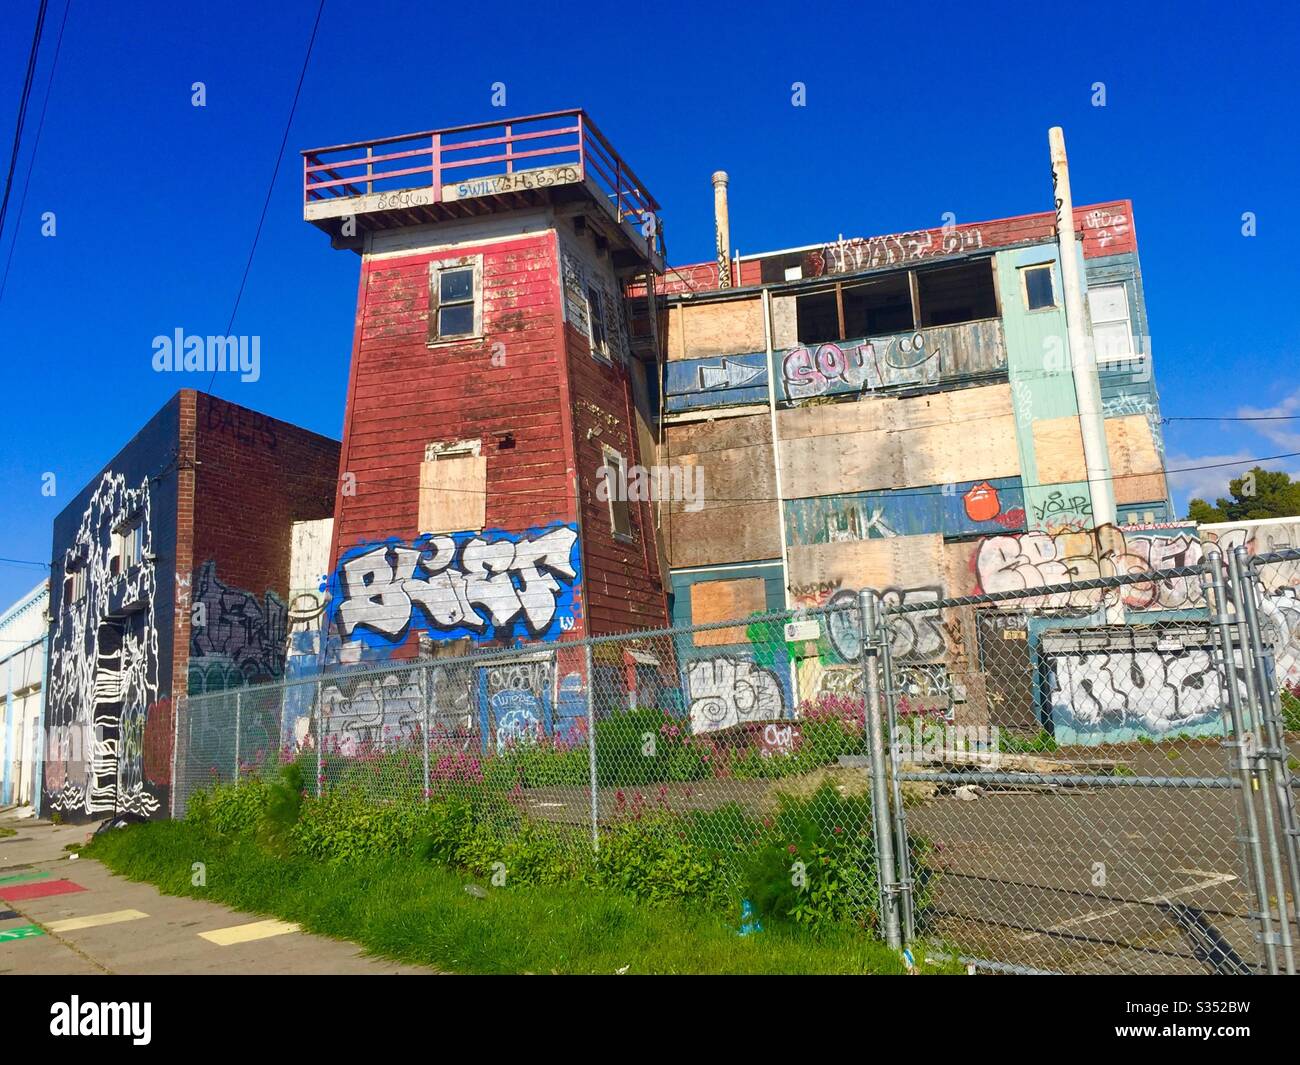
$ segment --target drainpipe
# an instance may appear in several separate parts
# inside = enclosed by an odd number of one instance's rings
[[[718,289],[728,289],[732,287],[729,222],[727,194],[728,176],[725,171],[715,171],[712,176],[714,195],[715,229],[716,252],[719,277]]]
[[[1094,527],[1116,523],[1116,507],[1105,430],[1095,352],[1085,307],[1076,240],[1068,165],[1062,127],[1051,127],[1049,137],[1071,368],[1076,394]]]

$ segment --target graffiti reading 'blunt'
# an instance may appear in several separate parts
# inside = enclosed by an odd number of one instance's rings
[[[724,656],[690,663],[687,676],[690,701],[689,709],[692,731],[696,734],[725,728],[749,721],[768,721],[785,716],[780,682],[774,673],[747,660]]]
[[[544,531],[534,530],[522,535],[502,533],[486,538],[473,532],[425,537],[408,546],[394,542],[359,549],[341,562],[332,587],[334,617],[344,638],[353,638],[362,629],[391,643],[407,635],[415,607],[421,609],[429,631],[448,637],[520,636],[552,640],[574,624],[573,592],[579,582],[575,526],[559,525]]]

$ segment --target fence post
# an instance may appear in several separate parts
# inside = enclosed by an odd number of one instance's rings
[[[432,703],[434,698],[434,685],[435,679],[434,666],[430,665],[426,668],[423,708],[422,729],[423,800],[426,805],[429,803],[431,786],[430,770],[429,733]]]
[[[238,783],[240,778],[241,732],[242,689],[235,689],[235,728],[234,761],[234,782]]]
[[[586,693],[587,735],[589,759],[590,803],[591,833],[593,851],[599,851],[597,783],[597,762],[594,708],[594,691],[595,683],[592,648],[590,642],[585,642],[585,659],[587,688]]]
[[[1277,804],[1281,841],[1291,888],[1290,892],[1296,923],[1300,926],[1300,856],[1296,855],[1298,836],[1295,813],[1289,784],[1288,751],[1278,718],[1279,701],[1271,650],[1264,640],[1257,610],[1258,576],[1252,568],[1246,549],[1240,546],[1234,550],[1234,557],[1243,579],[1243,598],[1254,666],[1257,673],[1261,704],[1261,723],[1265,740],[1260,749],[1270,787],[1270,795]],[[1285,903],[1286,890],[1279,890],[1280,915],[1283,925],[1290,926]]]
[[[315,793],[317,800],[321,797],[323,785],[323,750],[324,744],[322,698],[323,686],[319,676],[316,682],[315,703],[314,709],[316,720],[316,784]]]
[[[868,733],[874,830],[878,876],[878,893],[885,931],[887,945],[894,950],[901,946],[892,829],[883,745],[884,739],[880,708],[879,653],[877,642],[877,601],[874,591],[867,589],[858,593],[859,626],[861,641],[864,702],[864,722]]]
[[[1243,656],[1243,676],[1250,709],[1252,730],[1260,730],[1265,714],[1265,698],[1261,698],[1254,667],[1253,642],[1248,622],[1246,601],[1251,593],[1242,571],[1243,550],[1240,558],[1236,551],[1229,555],[1230,592],[1236,616]],[[1293,951],[1293,945],[1285,898],[1285,887],[1274,806],[1270,796],[1266,795],[1263,803],[1264,821],[1264,834],[1273,881],[1277,891],[1280,919],[1277,940],[1281,948],[1282,958],[1286,973],[1293,976],[1296,972]],[[1256,738],[1254,758],[1256,774],[1264,778],[1266,792],[1271,781],[1270,768],[1265,750],[1268,746],[1266,736]],[[1270,893],[1266,890],[1264,896],[1265,905],[1271,908]]]
[[[910,850],[901,784],[898,775],[901,768],[901,753],[899,749],[895,683],[888,629],[888,610],[879,610],[878,615],[878,635],[881,652],[883,691],[885,703],[885,726],[888,732],[890,757],[888,764],[896,854],[896,874],[901,904],[901,932],[904,945],[910,944],[914,936],[914,900]]]
[[[1244,833],[1243,856],[1246,870],[1253,881],[1260,932],[1267,972],[1272,976],[1278,972],[1267,880],[1264,867],[1257,816],[1253,800],[1254,776],[1250,765],[1229,616],[1227,611],[1228,601],[1221,553],[1212,545],[1205,550],[1205,562],[1214,599],[1209,620],[1218,630],[1226,692],[1230,739],[1224,746],[1236,752],[1235,766],[1240,784],[1240,814]]]

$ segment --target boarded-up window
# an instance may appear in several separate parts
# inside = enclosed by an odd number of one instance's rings
[[[486,484],[486,458],[480,454],[480,441],[459,441],[453,444],[430,444],[420,470],[419,501],[419,533],[447,533],[482,529],[485,524]]]
[[[691,625],[701,625],[730,620],[742,620],[755,613],[766,612],[765,580],[761,577],[697,582],[690,587]],[[694,632],[694,646],[719,646],[746,642],[746,626],[741,625]]]

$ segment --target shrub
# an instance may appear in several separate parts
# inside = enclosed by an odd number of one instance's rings
[[[647,814],[629,814],[604,829],[595,859],[594,881],[599,886],[630,894],[645,901],[656,903],[677,900],[699,901],[712,908],[722,908],[730,903],[734,878],[730,876],[725,853],[701,845],[696,834],[689,831],[689,818],[657,811]]]
[[[262,818],[268,799],[266,782],[259,776],[250,776],[238,782],[216,784],[210,790],[197,792],[190,798],[186,819],[201,828],[222,835],[240,835],[255,832]]]
[[[322,797],[305,802],[299,819],[292,831],[293,844],[301,851],[322,860],[345,861],[355,858],[389,854],[415,854],[421,841],[427,837],[432,819],[431,808],[416,802],[377,802],[361,788],[330,788]]]
[[[843,796],[828,782],[806,799],[782,795],[768,836],[751,851],[744,869],[744,889],[758,916],[765,921],[792,923],[817,930],[836,923],[874,924],[879,913],[870,799],[865,797]]]

